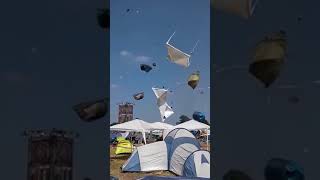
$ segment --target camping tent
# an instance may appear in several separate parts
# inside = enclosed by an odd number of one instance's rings
[[[209,148],[209,132],[210,126],[206,124],[200,122],[192,119],[192,120],[187,121],[183,123],[179,124],[173,127],[178,128],[184,128],[190,130],[188,131],[197,130],[206,130],[207,134],[207,148]]]
[[[187,177],[210,177],[210,154],[208,151],[200,150],[199,151],[195,151],[189,156],[185,162],[184,166],[183,175]]]
[[[145,133],[148,132],[150,132],[148,131],[154,127],[149,123],[139,119],[135,119],[124,123],[114,125],[110,127],[110,130],[113,131],[118,131],[135,132],[141,132],[143,136],[144,142],[146,145],[146,137]]]
[[[200,145],[192,133],[185,129],[179,128],[174,130],[170,131],[164,140],[165,141],[161,141],[138,147],[131,155],[127,161],[122,167],[122,171],[127,172],[149,171],[162,170],[168,170],[182,177],[184,169],[184,165],[189,156],[194,152],[200,150]],[[188,161],[191,161],[196,158],[192,158]],[[191,164],[190,162],[186,164]]]

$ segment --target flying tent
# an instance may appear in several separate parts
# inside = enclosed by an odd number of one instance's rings
[[[253,62],[249,66],[249,73],[257,79],[264,84],[265,88],[267,88],[277,80],[285,63],[286,58],[287,54],[287,40],[286,35],[284,31],[279,31],[281,32],[272,33],[268,35],[261,41],[256,45],[253,58]]]
[[[222,11],[240,16],[247,19],[252,15],[259,0],[213,0],[213,6],[214,8]]]
[[[166,43],[166,46],[168,50],[168,56],[167,56],[170,61],[177,64],[185,67],[189,67],[190,63],[191,54],[192,54],[194,50],[198,43],[198,40],[197,42],[190,54],[190,55],[178,49],[172,45],[170,44],[170,40],[171,40],[175,33],[175,31],[170,37]]]
[[[174,113],[172,109],[167,103],[166,101],[167,97],[168,90],[167,89],[153,88],[152,89],[155,94],[157,98],[157,104],[159,108],[162,121],[163,121],[169,117]]]

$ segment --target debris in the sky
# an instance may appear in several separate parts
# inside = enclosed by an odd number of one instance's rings
[[[169,43],[171,39],[175,33],[175,31],[171,36],[166,43],[166,45],[168,52],[167,59],[172,62],[185,67],[189,67],[190,63],[190,61],[191,55],[188,54],[178,49]],[[191,53],[192,54],[194,49],[196,46],[198,42],[197,42]]]
[[[140,68],[142,71],[148,72],[153,69],[152,68],[152,67],[146,64],[142,64],[141,63]]]
[[[108,9],[98,9],[97,18],[99,26],[105,30],[109,29],[110,27],[110,10]]]
[[[268,180],[303,180],[305,179],[303,170],[297,163],[293,161],[287,160],[280,158],[274,158],[268,161],[264,171],[265,179]]]
[[[93,101],[80,103],[74,106],[73,105],[73,110],[77,113],[80,118],[81,119],[88,122],[94,121],[103,117],[104,117],[108,110],[108,104],[107,99],[103,99],[101,100]]]
[[[280,32],[269,35],[263,40],[258,43],[255,49],[254,58],[253,56],[254,61],[250,64],[249,69],[249,73],[253,75],[253,76],[264,84],[265,88],[268,88],[278,77],[284,65],[287,51],[287,42],[285,32]]]
[[[259,1],[260,0],[214,0],[212,4],[213,8],[229,13],[237,15],[247,19],[251,16],[252,16],[256,6]]]
[[[198,71],[195,73],[193,73],[189,76],[188,81],[188,85],[193,89],[195,89],[198,84],[200,77],[200,72]]]
[[[139,92],[141,93],[134,94],[133,96],[135,100],[140,100],[144,98],[144,92]]]
[[[231,169],[233,170],[230,170],[226,173],[224,174],[223,179],[224,180],[252,180],[252,178],[250,176],[243,172],[239,170]]]
[[[297,22],[301,22],[302,20],[302,16],[298,16],[297,20],[299,21]]]
[[[131,9],[127,9],[126,12],[129,12],[130,10]]]
[[[152,89],[156,96],[157,100],[157,104],[159,108],[162,121],[163,121],[169,117],[174,113],[172,109],[167,103],[167,95],[168,91],[167,89],[153,88]]]
[[[155,67],[156,65],[156,63],[154,63],[151,65]]]

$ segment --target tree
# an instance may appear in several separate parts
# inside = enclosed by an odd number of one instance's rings
[[[191,120],[191,118],[189,118],[189,117],[185,115],[181,115],[179,118],[181,119],[175,124],[177,125],[185,122]]]

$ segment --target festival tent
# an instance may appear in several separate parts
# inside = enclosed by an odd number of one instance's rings
[[[144,142],[146,145],[146,132],[150,132],[148,131],[154,127],[149,123],[139,119],[135,119],[124,123],[114,125],[110,127],[110,131],[118,131],[135,132],[141,132],[143,136]]]
[[[199,151],[194,151],[187,159],[185,162],[184,166],[183,175],[187,177],[210,177],[210,153],[207,151],[201,150],[197,150]]]
[[[183,123],[179,124],[173,127],[178,128],[184,128],[190,130],[188,131],[199,130],[206,130],[207,134],[207,148],[209,148],[208,141],[209,143],[209,132],[210,126],[206,124],[200,122],[192,119],[192,120],[187,121]]]
[[[174,130],[170,131],[164,140],[165,141],[161,141],[138,147],[131,155],[127,161],[122,167],[122,171],[127,172],[149,171],[164,170],[169,170],[177,175],[182,176],[183,175],[184,167],[186,161],[191,154],[196,151],[200,150],[200,144],[191,132],[185,129],[179,128]],[[188,160],[192,162],[192,159]]]

